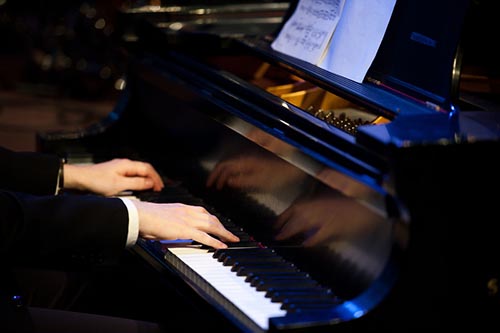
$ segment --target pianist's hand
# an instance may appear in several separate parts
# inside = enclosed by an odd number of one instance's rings
[[[126,159],[115,159],[97,164],[81,165],[64,164],[64,188],[84,191],[88,191],[105,196],[109,196],[117,194],[125,190],[149,190],[160,191],[164,186],[163,182],[160,176],[150,163],[143,162]]]
[[[212,215],[204,208],[200,206],[194,206],[178,203],[155,203],[133,200],[134,205],[137,207],[139,218],[139,235],[144,238],[158,240],[190,239],[211,247],[218,249],[228,247],[225,243],[211,236],[212,235],[216,236],[224,241],[235,242],[239,241],[239,238],[226,229],[221,223],[216,216]]]

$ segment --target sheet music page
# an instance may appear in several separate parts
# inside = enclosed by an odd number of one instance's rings
[[[345,5],[334,35],[325,53],[325,57],[319,65],[320,67],[333,73],[338,74],[360,83],[362,82],[375,57],[384,35],[394,8],[396,0],[348,0]]]
[[[271,46],[275,50],[319,66],[328,71],[348,78],[361,84],[375,57],[389,23],[396,1],[395,0],[299,0],[297,7],[292,15],[287,21]]]
[[[275,50],[314,64],[318,65],[323,56],[325,51],[339,21],[344,5],[345,0],[300,0],[293,14],[287,21],[278,35],[270,46]]]

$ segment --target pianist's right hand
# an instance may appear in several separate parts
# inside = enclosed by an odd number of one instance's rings
[[[200,206],[194,206],[178,203],[156,203],[132,200],[138,211],[139,219],[139,235],[146,239],[163,240],[190,239],[211,247],[218,249],[228,247],[223,241],[232,242],[238,242],[239,238],[226,229],[222,224],[217,217],[211,214],[204,208]],[[218,236],[221,240],[219,240],[213,236]]]

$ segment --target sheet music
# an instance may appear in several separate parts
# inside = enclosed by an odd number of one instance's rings
[[[300,0],[292,16],[287,20],[279,34],[271,46],[274,49],[281,52],[314,64],[318,64],[323,56],[340,18],[345,0]]]
[[[341,19],[329,46],[325,53],[325,57],[319,66],[333,73],[338,74],[360,83],[362,82],[375,57],[384,35],[394,8],[396,0],[348,0],[345,4]]]
[[[330,72],[343,76],[360,83],[362,82],[377,52],[383,38],[397,0],[299,0],[296,10],[287,21],[271,46],[275,50],[314,64]]]

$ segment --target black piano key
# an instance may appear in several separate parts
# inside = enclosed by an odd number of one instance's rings
[[[248,264],[254,264],[263,263],[261,264],[279,262],[284,262],[286,261],[282,258],[277,256],[271,255],[273,256],[226,256],[224,260],[222,262],[224,266],[240,265],[245,263]]]
[[[336,299],[336,297],[330,289],[321,289],[317,288],[319,289],[310,290],[288,291],[274,292],[271,297],[271,301],[276,302],[283,302],[288,299],[304,299],[309,298],[314,300],[323,299],[332,299],[332,298]]]
[[[229,230],[233,231],[234,232],[244,232],[244,230],[242,227],[235,224],[230,221],[225,220],[223,217],[220,217],[219,219],[224,226]]]
[[[218,249],[214,252],[213,257],[219,259],[217,260],[222,261],[226,255],[236,255],[240,254],[251,255],[249,254],[258,255],[263,255],[266,253],[273,254],[276,252],[272,249],[268,248],[240,248],[242,249],[234,248],[229,248],[225,249]]]
[[[246,276],[245,281],[251,283],[255,280],[256,281],[274,279],[272,278],[286,277],[305,278],[310,276],[307,272],[297,271],[293,271],[295,272],[270,272],[250,273]]]
[[[254,241],[247,241],[243,240],[243,241],[240,240],[239,242],[231,243],[226,243],[226,245],[230,248],[235,248],[252,247],[257,247],[261,246],[261,243]]]
[[[237,228],[239,227],[232,219],[227,217],[222,216],[220,217],[221,223],[222,223],[227,227],[233,227]]]
[[[227,252],[222,255],[218,258],[219,261],[223,261],[230,257],[235,259],[242,258],[243,260],[246,258],[258,258],[256,259],[274,258],[272,257],[283,259],[282,257],[278,255],[274,252],[264,251],[255,251],[251,252],[237,252],[233,253]]]
[[[275,271],[273,272],[282,271],[297,271],[297,269],[294,265],[290,264],[286,264],[282,265],[263,265],[259,266],[255,265],[251,266],[243,266],[239,267],[236,271],[237,276],[245,276],[252,272],[266,272]]]
[[[265,296],[272,299],[275,295],[283,295],[287,293],[298,293],[296,292],[315,294],[315,293],[319,294],[324,293],[331,293],[331,290],[322,286],[315,286],[317,287],[300,288],[278,287],[273,287],[268,289]]]
[[[239,246],[244,246],[241,244],[245,244],[256,243],[248,234],[245,233],[231,232],[235,235],[240,239],[239,242],[236,243],[241,245]]]
[[[269,270],[262,270],[265,271],[273,271],[277,273],[284,270],[281,269],[286,268],[292,268],[295,270],[297,270],[296,266],[291,263],[282,261],[282,262],[267,263],[259,261],[254,261],[250,262],[237,262],[232,265],[231,271],[236,272],[241,268],[245,267],[250,272],[252,272],[252,269],[256,269],[255,272],[259,272],[258,268],[269,268]],[[271,269],[274,268],[274,270]],[[289,271],[291,270],[286,270]]]
[[[254,239],[249,235],[247,233],[241,232],[231,232],[234,234],[240,238],[238,239],[240,239],[238,243],[240,244],[244,244],[245,243],[247,244],[252,243],[256,243]],[[241,246],[243,245],[239,245]]]
[[[260,281],[253,285],[259,291],[266,291],[271,288],[278,287],[301,288],[308,287],[314,287],[319,285],[315,280],[309,279],[275,279],[268,281]]]
[[[236,235],[241,237],[250,238],[251,236],[241,228],[233,227],[229,227],[225,226],[226,229]]]
[[[316,304],[321,307],[325,305],[337,305],[341,302],[336,298],[331,297],[327,298],[309,298],[289,298],[285,299],[281,302],[283,309],[292,308],[299,308],[300,306],[307,307],[312,307]]]

